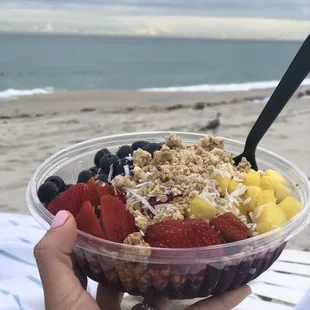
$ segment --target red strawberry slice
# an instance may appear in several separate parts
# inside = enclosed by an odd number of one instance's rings
[[[88,182],[87,184],[89,188],[90,194],[90,201],[93,207],[94,206],[98,206],[100,203],[100,196],[99,198],[97,187],[98,189],[98,184],[96,182],[94,177],[92,177]]]
[[[248,229],[247,226],[232,213],[229,212],[212,219],[210,223],[210,224],[215,230],[219,232],[222,238],[227,242],[231,242],[243,240],[248,238],[247,233]]]
[[[90,199],[91,203],[93,206],[97,206],[100,205],[100,197],[103,195],[108,195],[115,196],[116,194],[114,188],[110,184],[99,181],[96,181],[94,177],[93,177],[87,183],[90,189]]]
[[[116,193],[113,186],[107,183],[99,183],[98,188],[98,193],[99,197],[104,196],[102,195],[107,195],[115,197]]]
[[[100,217],[103,228],[107,239],[111,241],[122,243],[127,236],[135,231],[134,219],[132,215],[126,208],[125,204],[120,200],[114,197],[107,195],[105,195],[100,197],[101,207],[101,212]]]
[[[217,232],[208,224],[204,220],[191,219],[187,219],[182,221],[168,220],[154,224],[148,227],[145,237],[145,241],[149,243],[152,247],[169,248],[184,248],[199,247],[215,245],[219,244],[223,244],[224,242]]]
[[[76,220],[77,228],[82,231],[84,232],[92,235],[99,238],[105,239],[104,233],[100,225],[97,217],[93,210],[92,206],[90,202],[91,201],[85,201],[75,218]]]
[[[67,210],[75,217],[77,213],[78,213],[84,202],[90,200],[90,193],[88,185],[83,183],[79,183],[74,185],[64,192],[63,192],[57,196],[49,203],[47,207],[48,211],[55,215],[61,210]]]

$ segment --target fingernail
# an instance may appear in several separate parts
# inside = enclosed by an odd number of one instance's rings
[[[51,228],[57,228],[63,225],[66,221],[69,215],[67,211],[62,210],[58,212],[54,218],[51,224]]]

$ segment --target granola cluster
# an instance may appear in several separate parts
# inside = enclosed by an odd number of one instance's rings
[[[244,223],[248,225],[248,218],[241,214],[236,206],[240,198],[227,195],[221,198],[219,184],[215,177],[218,174],[227,176],[232,179],[241,180],[250,168],[250,164],[244,158],[236,168],[233,164],[232,155],[225,152],[223,141],[217,137],[209,136],[203,138],[195,144],[185,146],[179,136],[170,133],[166,138],[161,150],[155,151],[153,155],[141,149],[136,150],[133,155],[134,170],[130,176],[118,176],[113,181],[113,185],[127,193],[127,206],[135,219],[135,223],[142,234],[146,232],[148,226],[168,219],[181,220],[187,218],[190,204],[194,197],[198,195],[205,195],[218,209],[218,213],[232,212],[240,218]],[[153,204],[149,203],[153,198]]]

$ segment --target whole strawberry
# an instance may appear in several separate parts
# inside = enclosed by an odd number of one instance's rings
[[[148,227],[145,237],[145,241],[153,247],[168,248],[186,248],[201,247],[222,244],[224,243],[223,239],[220,236],[209,224],[202,220],[192,219],[185,220],[177,220],[179,221],[172,220],[168,220],[154,224]]]
[[[247,233],[248,229],[246,225],[232,213],[229,212],[221,215],[211,220],[210,225],[217,231],[218,231],[222,238],[227,242],[233,242],[243,240],[248,238]]]

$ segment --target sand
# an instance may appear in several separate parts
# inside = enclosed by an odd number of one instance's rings
[[[35,170],[44,160],[55,152],[72,144],[91,138],[117,133],[160,130],[198,132],[213,133],[199,130],[210,120],[214,118],[217,112],[222,113],[221,125],[215,134],[221,136],[244,141],[251,127],[264,106],[264,103],[248,103],[254,99],[260,101],[269,96],[273,90],[225,93],[153,93],[133,91],[80,91],[23,97],[16,100],[6,101],[0,101],[0,189],[1,193],[0,206],[0,212],[29,213],[25,201],[25,192],[27,184]],[[310,96],[304,96],[300,98],[296,95],[282,112],[267,134],[262,140],[260,145],[281,155],[294,163],[310,177],[310,146],[309,142],[310,130],[309,118],[310,114]],[[310,227],[289,243],[293,248],[310,250],[310,245],[308,241],[310,236]],[[199,102],[203,102],[201,110],[197,108]]]
[[[222,136],[244,141],[251,127],[264,106],[262,100],[271,94],[272,90],[225,93],[152,93],[132,91],[80,91],[25,97],[9,101],[0,101],[0,198],[0,212],[11,212],[29,214],[25,200],[25,192],[27,184],[35,170],[44,160],[55,152],[72,144],[91,138],[112,134],[130,132],[162,130],[213,133],[199,130],[210,120],[214,118],[217,112],[222,113],[221,125],[215,134]],[[309,142],[310,130],[310,96],[304,96],[300,98],[296,95],[282,113],[262,141],[260,145],[281,155],[294,163],[310,177],[310,146]],[[305,250],[310,250],[310,226],[289,243],[290,248]],[[129,300],[124,305],[124,309],[130,309]],[[181,305],[177,303],[174,308],[179,310]],[[131,298],[131,304],[137,302],[135,298]],[[257,99],[258,103],[248,102]]]

